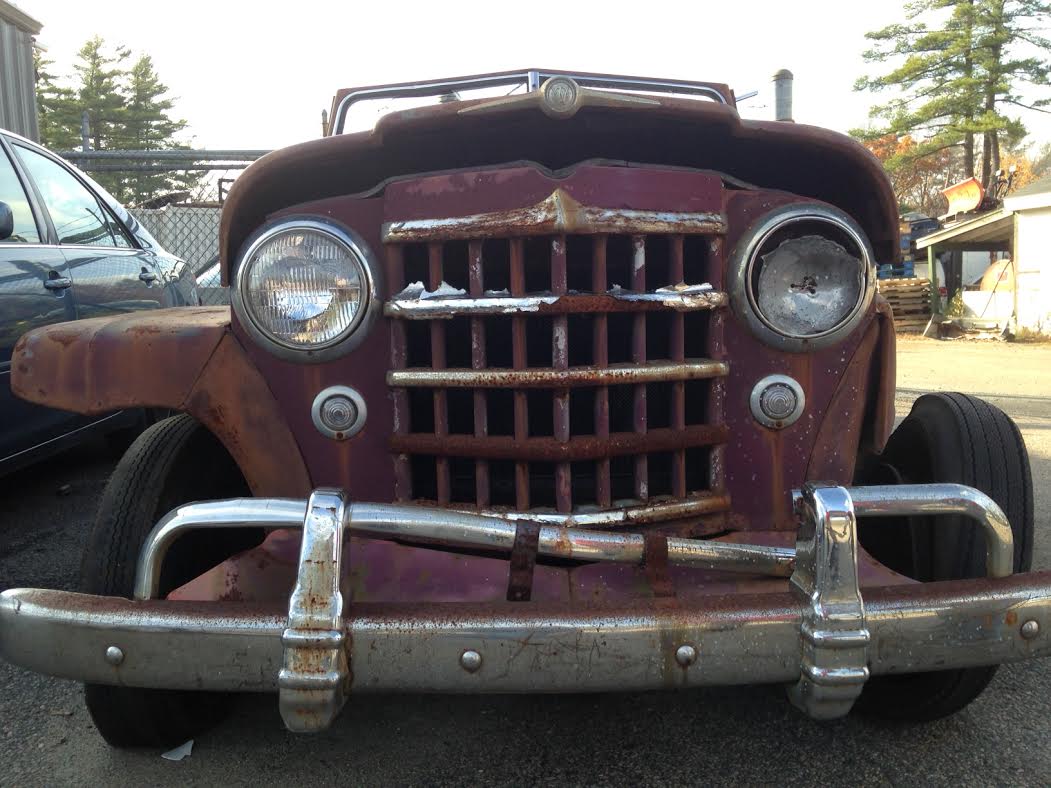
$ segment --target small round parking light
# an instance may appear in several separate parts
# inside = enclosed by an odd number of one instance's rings
[[[321,391],[315,398],[312,405],[312,421],[320,433],[336,440],[344,440],[358,433],[364,426],[367,414],[365,402],[359,392],[347,386],[332,386]]]
[[[750,403],[753,416],[761,425],[774,429],[780,429],[788,426],[798,420],[805,406],[805,395],[799,383],[789,376],[781,375],[770,375],[760,380],[754,387],[751,394]]]

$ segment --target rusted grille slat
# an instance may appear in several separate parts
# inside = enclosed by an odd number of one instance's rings
[[[524,242],[520,239],[513,239],[510,243],[510,288],[512,296],[521,296],[525,294]],[[526,318],[517,316],[512,319],[512,339],[513,369],[524,370],[527,366]],[[515,439],[524,440],[528,437],[528,404],[526,391],[515,390],[513,396]],[[515,467],[515,494],[517,507],[521,510],[529,509],[529,468],[526,462],[518,461]]]
[[[444,323],[434,320],[430,325],[431,353],[431,365],[434,370],[446,369],[446,332]],[[434,433],[438,436],[448,435],[448,414],[447,391],[437,388],[433,393]],[[442,243],[428,243],[429,286],[432,290],[440,287],[444,278],[443,272]],[[440,457],[436,459],[436,475],[438,502],[443,505],[448,504],[451,498],[451,485],[448,458]]]
[[[726,356],[724,341],[725,313],[722,309],[714,312],[709,324],[708,339],[706,350],[710,357],[722,361]],[[710,450],[708,488],[721,493],[725,488],[725,446],[715,446]],[[705,417],[706,422],[712,424],[722,424],[724,419],[725,381],[715,380],[710,389]],[[724,246],[721,239],[715,238],[710,243],[710,250],[708,270],[708,280],[717,288],[723,288]]]
[[[483,245],[481,241],[470,241],[468,249],[468,260],[469,292],[472,297],[480,297],[484,291],[483,259],[482,255]],[[472,368],[478,370],[486,368],[486,341],[484,320],[479,317],[471,318]],[[476,389],[473,393],[474,436],[484,440],[488,434],[487,401],[485,391]],[[490,500],[489,464],[485,459],[477,459],[475,465],[476,500],[479,506],[489,506]]]
[[[630,456],[643,452],[667,452],[680,450],[689,447],[708,446],[726,443],[730,434],[726,425],[692,425],[682,429],[658,428],[641,435],[633,432],[608,434],[604,437],[585,435],[571,437],[564,441],[554,437],[531,437],[521,440],[511,436],[492,435],[485,437],[455,434],[442,436],[423,434],[395,435],[390,440],[392,451],[429,455],[453,457],[482,457],[490,460],[507,459],[541,462],[561,462],[595,460],[619,456]]]
[[[567,293],[566,236],[557,236],[551,242],[551,290],[556,297]],[[552,340],[552,367],[561,370],[569,369],[569,348],[568,317],[563,314],[553,319]],[[554,393],[553,402],[554,438],[560,443],[568,443],[570,438],[570,389],[559,389]],[[569,512],[572,508],[571,483],[571,469],[568,462],[558,462],[555,471],[556,508],[561,512]]]
[[[592,247],[592,289],[596,292],[604,291],[607,287],[607,235],[594,237]],[[604,368],[608,366],[608,317],[604,314],[598,314],[594,316],[593,335],[593,363],[596,368]],[[596,390],[594,410],[595,434],[598,439],[608,438],[610,432],[609,389],[605,385]],[[611,506],[611,466],[608,458],[603,458],[596,463],[596,501],[599,506],[607,507]]]
[[[412,496],[411,473],[409,458],[406,453],[395,453],[394,460],[395,496],[398,501],[410,500]],[[393,430],[395,435],[406,435],[409,431],[410,415],[407,390],[395,388],[392,393],[393,417]],[[394,320],[390,328],[391,344],[391,367],[396,370],[404,369],[407,364],[407,345],[405,325]],[[392,283],[392,289],[401,285],[405,277],[404,270],[403,247],[399,245],[387,246],[388,281]]]
[[[685,429],[685,383],[680,381],[672,384],[670,422],[672,429],[679,430]],[[682,362],[685,358],[685,317],[681,312],[672,315],[671,332],[671,355],[673,361]],[[670,277],[672,282],[682,282],[684,277],[684,239],[682,235],[670,236]],[[684,497],[687,492],[685,454],[684,448],[674,452],[672,456],[672,493],[677,497]]]
[[[633,250],[631,289],[636,292],[645,292],[646,284],[646,261],[645,236],[636,235],[632,237]],[[634,322],[632,338],[632,358],[635,363],[641,364],[646,362],[646,315],[642,313],[634,316]],[[633,425],[636,432],[644,435],[647,430],[647,400],[646,385],[635,385],[633,400]],[[634,459],[634,488],[636,498],[645,501],[649,498],[648,483],[648,456],[640,453]]]
[[[683,312],[705,311],[728,305],[728,294],[714,290],[691,290],[676,292],[666,289],[662,292],[636,293],[625,291],[603,292],[604,282],[594,284],[594,292],[565,294],[557,297],[551,294],[531,295],[516,298],[508,295],[468,296],[459,295],[422,297],[415,292],[402,293],[384,306],[384,313],[389,317],[411,320],[447,319],[456,316],[495,316],[511,314],[536,315],[557,315],[663,311],[670,309]]]
[[[609,386],[717,378],[728,374],[728,366],[725,362],[706,359],[687,359],[682,362],[656,361],[639,364],[610,364],[604,367],[590,366],[570,367],[564,370],[533,368],[511,369],[491,367],[478,371],[468,368],[447,368],[443,370],[415,369],[392,371],[386,376],[390,386],[450,388],[468,388],[473,387],[502,388],[510,386],[518,388],[552,388]]]

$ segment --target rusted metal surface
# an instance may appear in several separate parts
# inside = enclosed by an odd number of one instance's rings
[[[189,413],[215,434],[235,460],[253,492],[259,495],[305,495],[312,487],[296,441],[266,382],[230,331],[230,313],[227,307],[149,311],[51,326],[25,335],[16,348],[13,360],[12,388],[16,394],[31,402],[92,415],[125,408],[154,407]]]
[[[726,231],[726,218],[715,212],[693,212],[651,211],[626,208],[599,208],[581,204],[562,189],[556,189],[551,195],[536,205],[505,211],[458,217],[446,217],[394,221],[384,224],[383,239],[388,243],[423,242],[437,240],[471,239],[492,237],[573,234],[652,234],[679,233],[720,234]]]
[[[599,236],[593,239],[592,252],[592,289],[598,293],[607,286],[607,257],[608,239],[604,236]],[[593,320],[592,355],[595,365],[600,368],[608,368],[608,319],[606,314],[597,314]],[[610,407],[608,386],[602,386],[596,389],[594,411],[595,435],[599,440],[608,439],[610,434]],[[596,501],[599,506],[607,507],[611,506],[611,466],[608,457],[598,460],[596,468]]]
[[[853,480],[863,422],[858,412],[866,401],[871,383],[873,353],[880,334],[879,321],[873,321],[867,326],[863,337],[842,375],[837,389],[827,407],[815,440],[806,473],[806,478],[811,481],[820,481],[828,479]]]
[[[512,161],[535,161],[546,167],[560,167],[595,156],[594,128],[603,128],[601,155],[612,159],[724,170],[761,188],[786,191],[839,205],[859,221],[875,246],[879,260],[898,260],[897,209],[891,187],[878,162],[861,146],[844,135],[799,124],[741,120],[733,108],[687,99],[661,98],[662,107],[585,108],[569,121],[554,121],[535,109],[525,108],[496,115],[460,113],[463,104],[444,104],[387,115],[372,132],[325,138],[275,151],[249,167],[234,186],[224,208],[220,242],[224,283],[229,282],[229,268],[240,244],[267,216],[294,205],[341,195],[363,193],[390,177],[447,169],[450,164],[471,170]],[[420,146],[419,139],[443,139],[443,145]]]
[[[420,369],[393,370],[387,373],[387,384],[396,387],[422,387],[445,388],[457,387],[480,388],[551,388],[585,386],[602,386],[705,379],[726,376],[729,368],[726,363],[707,360],[689,359],[680,363],[662,362],[649,362],[617,364],[604,367],[589,366],[564,369],[544,368],[503,369],[491,368],[483,370],[461,369]]]
[[[539,545],[540,528],[538,524],[526,521],[516,523],[514,542],[509,560],[507,600],[512,602],[531,601],[533,581]]]
[[[509,295],[431,296],[417,290],[399,293],[384,306],[386,316],[412,320],[452,319],[459,316],[488,316],[518,314],[552,315],[656,311],[671,309],[683,312],[714,309],[728,304],[727,294],[713,291],[709,285],[680,285],[661,287],[652,292],[639,293],[622,289],[589,294],[575,293],[560,295],[532,295],[516,298]]]
[[[440,456],[533,461],[554,461],[562,463],[572,461],[592,460],[650,452],[680,451],[692,446],[706,446],[725,442],[730,438],[728,429],[722,425],[692,425],[681,429],[662,428],[643,433],[636,432],[609,434],[603,437],[586,435],[543,437],[530,437],[520,440],[512,436],[492,436],[413,434],[391,436],[391,450],[396,453],[414,453]]]
[[[724,495],[708,493],[699,493],[682,500],[654,499],[647,503],[616,501],[616,507],[599,511],[580,511],[568,514],[539,511],[510,511],[501,509],[477,510],[480,515],[510,520],[514,522],[525,520],[568,528],[620,529],[635,526],[646,526],[666,521],[696,518],[711,513],[724,511],[730,508],[730,498]]]
[[[11,386],[16,395],[31,402],[74,412],[95,415],[133,406],[169,407],[186,401],[197,377],[230,327],[229,307],[155,310],[51,325],[24,334],[13,351]],[[147,370],[164,370],[166,374],[143,374]]]
[[[560,388],[553,393],[553,418],[554,440],[559,447],[566,446],[570,443],[570,392],[568,388]],[[566,239],[563,235],[552,238],[550,255],[551,290],[557,297],[567,294],[567,264]],[[569,340],[568,319],[567,315],[559,315],[553,320],[552,333],[551,366],[555,371],[566,372],[569,368]],[[571,468],[566,457],[558,457],[555,469],[555,489],[556,507],[561,512],[569,512],[572,508]]]
[[[478,298],[484,291],[483,247],[481,241],[471,241],[468,248],[469,284],[469,293],[472,298]],[[487,368],[485,323],[478,317],[471,317],[471,355],[472,369],[480,370]],[[487,402],[485,392],[477,389],[472,395],[474,436],[484,440],[488,435],[488,423]],[[490,497],[489,466],[487,460],[479,459],[475,464],[476,487],[475,496],[479,506],[488,506]]]
[[[632,243],[631,288],[636,292],[646,292],[646,238],[641,235],[633,235]],[[632,342],[632,362],[641,367],[647,367],[647,326],[645,314],[636,314],[633,319]],[[647,386],[638,383],[633,390],[633,426],[636,433],[642,435],[647,434]],[[638,453],[634,459],[634,487],[635,497],[644,501],[649,498],[648,457],[646,453]]]
[[[566,692],[648,689],[759,681],[786,683],[798,676],[801,612],[798,602],[784,590],[778,593],[731,593],[708,596],[702,605],[669,605],[666,600],[638,599],[612,604],[583,604],[579,602],[448,604],[363,604],[354,607],[345,620],[356,670],[351,691]],[[21,589],[0,595],[0,650],[9,661],[35,670],[88,682],[186,689],[274,691],[284,617],[273,607],[251,608],[239,603],[142,602],[37,589]],[[1049,637],[1023,638],[1018,621],[1037,620],[1045,632],[1051,612],[1051,573],[1043,572],[992,580],[981,579],[870,589],[863,596],[871,633],[871,670],[875,675],[981,665],[1044,657],[1051,653]],[[683,641],[698,644],[701,657],[694,668],[683,670],[673,659]],[[133,657],[116,669],[104,660],[105,646],[120,642]],[[460,654],[470,647],[483,656],[483,670],[470,675],[459,666]]]
[[[874,414],[869,441],[873,451],[881,453],[894,427],[895,419],[896,363],[896,333],[894,328],[892,311],[889,302],[881,296],[877,294],[874,300],[877,318],[880,329],[878,356],[878,368],[875,392]]]

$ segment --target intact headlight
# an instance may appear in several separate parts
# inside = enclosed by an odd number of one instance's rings
[[[278,355],[296,360],[325,360],[342,354],[353,348],[364,335],[375,309],[377,269],[365,244],[354,233],[333,223],[317,219],[289,218],[266,229],[249,242],[237,269],[232,300],[241,322],[252,335]]]
[[[826,205],[797,204],[773,211],[754,225],[741,240],[734,252],[731,289],[735,307],[761,340],[782,349],[805,350],[828,346],[846,337],[856,327],[873,297],[876,279],[872,252],[863,232],[849,216]]]

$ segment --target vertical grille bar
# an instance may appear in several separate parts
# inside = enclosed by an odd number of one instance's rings
[[[431,361],[434,370],[446,369],[446,328],[443,321],[430,321]],[[443,388],[436,388],[433,393],[434,427],[435,435],[441,437],[448,434],[448,416],[447,393]],[[432,290],[439,288],[444,278],[443,269],[442,246],[440,242],[428,243],[429,285]],[[451,498],[451,488],[449,462],[448,457],[437,457],[436,462],[437,496],[439,505],[447,505]]]
[[[708,357],[714,360],[724,360],[726,356],[724,342],[725,308],[721,308],[714,311],[709,322],[708,341],[706,351]],[[725,488],[725,446],[721,444],[712,447],[710,454],[709,471],[709,489],[715,492],[723,492]],[[706,411],[706,422],[712,424],[722,424],[724,414],[725,382],[721,377],[713,381],[709,392],[708,405]],[[722,239],[716,238],[710,242],[708,261],[708,280],[716,289],[723,290],[723,248]]]
[[[469,292],[471,296],[477,298],[482,296],[484,290],[482,241],[471,241],[468,246]],[[486,346],[485,327],[482,317],[471,318],[472,365],[473,369],[486,369]],[[475,390],[473,393],[474,437],[485,438],[488,434],[488,416],[486,394],[484,390]],[[476,498],[477,506],[488,507],[490,502],[489,464],[486,460],[479,459],[475,462]]]
[[[636,292],[645,292],[646,287],[645,254],[645,236],[635,234],[632,238],[633,250],[632,273],[632,290]],[[646,362],[646,312],[638,312],[634,318],[632,356],[635,363],[642,364]],[[633,427],[636,433],[643,434],[647,432],[647,407],[646,384],[639,384],[634,387]],[[648,500],[648,457],[643,452],[635,456],[634,465],[634,480],[635,496],[641,500]]]
[[[406,330],[403,321],[395,320],[390,322],[391,350],[391,365],[393,369],[404,369],[407,365],[407,349]],[[407,454],[399,454],[394,457],[395,491],[396,500],[405,501],[412,499],[410,462]],[[410,428],[410,413],[407,390],[395,387],[392,391],[394,429],[395,434],[403,435],[408,433]],[[405,283],[403,246],[395,244],[387,247],[388,280],[393,293],[399,290]]]
[[[684,239],[682,235],[674,235],[669,238],[670,252],[670,278],[672,284],[684,282]],[[676,430],[685,429],[685,382],[678,381],[672,384],[670,426]],[[682,362],[685,358],[685,342],[684,325],[685,317],[682,312],[676,312],[672,315],[671,336],[671,355],[673,361]],[[681,498],[686,496],[685,450],[677,450],[672,457],[672,491],[674,496]]]
[[[595,237],[593,243],[592,278],[592,292],[601,293],[607,291],[607,236],[601,235]],[[593,327],[593,364],[600,368],[608,366],[608,317],[604,312],[595,315]],[[605,385],[596,389],[594,422],[596,438],[607,439],[610,433],[609,390]],[[596,499],[599,506],[606,507],[611,506],[611,471],[609,458],[597,461],[596,470]]]
[[[510,243],[510,289],[513,296],[525,296],[524,242],[520,239],[513,239]],[[527,368],[526,318],[517,316],[512,319],[512,348],[514,369],[521,370]],[[513,394],[514,412],[514,432],[516,440],[525,440],[528,436],[528,404],[525,390],[515,390]],[[520,510],[529,509],[529,468],[527,462],[517,462],[515,468],[516,507]]]
[[[567,294],[567,269],[566,240],[565,236],[556,236],[551,243],[551,290],[555,296]],[[552,342],[552,368],[564,370],[569,368],[569,356],[568,317],[564,314],[553,319]],[[570,394],[568,389],[560,389],[553,393],[553,416],[554,436],[557,441],[567,443],[570,437]],[[555,478],[556,505],[559,512],[570,512],[572,508],[571,481],[571,465],[567,462],[556,463]]]

